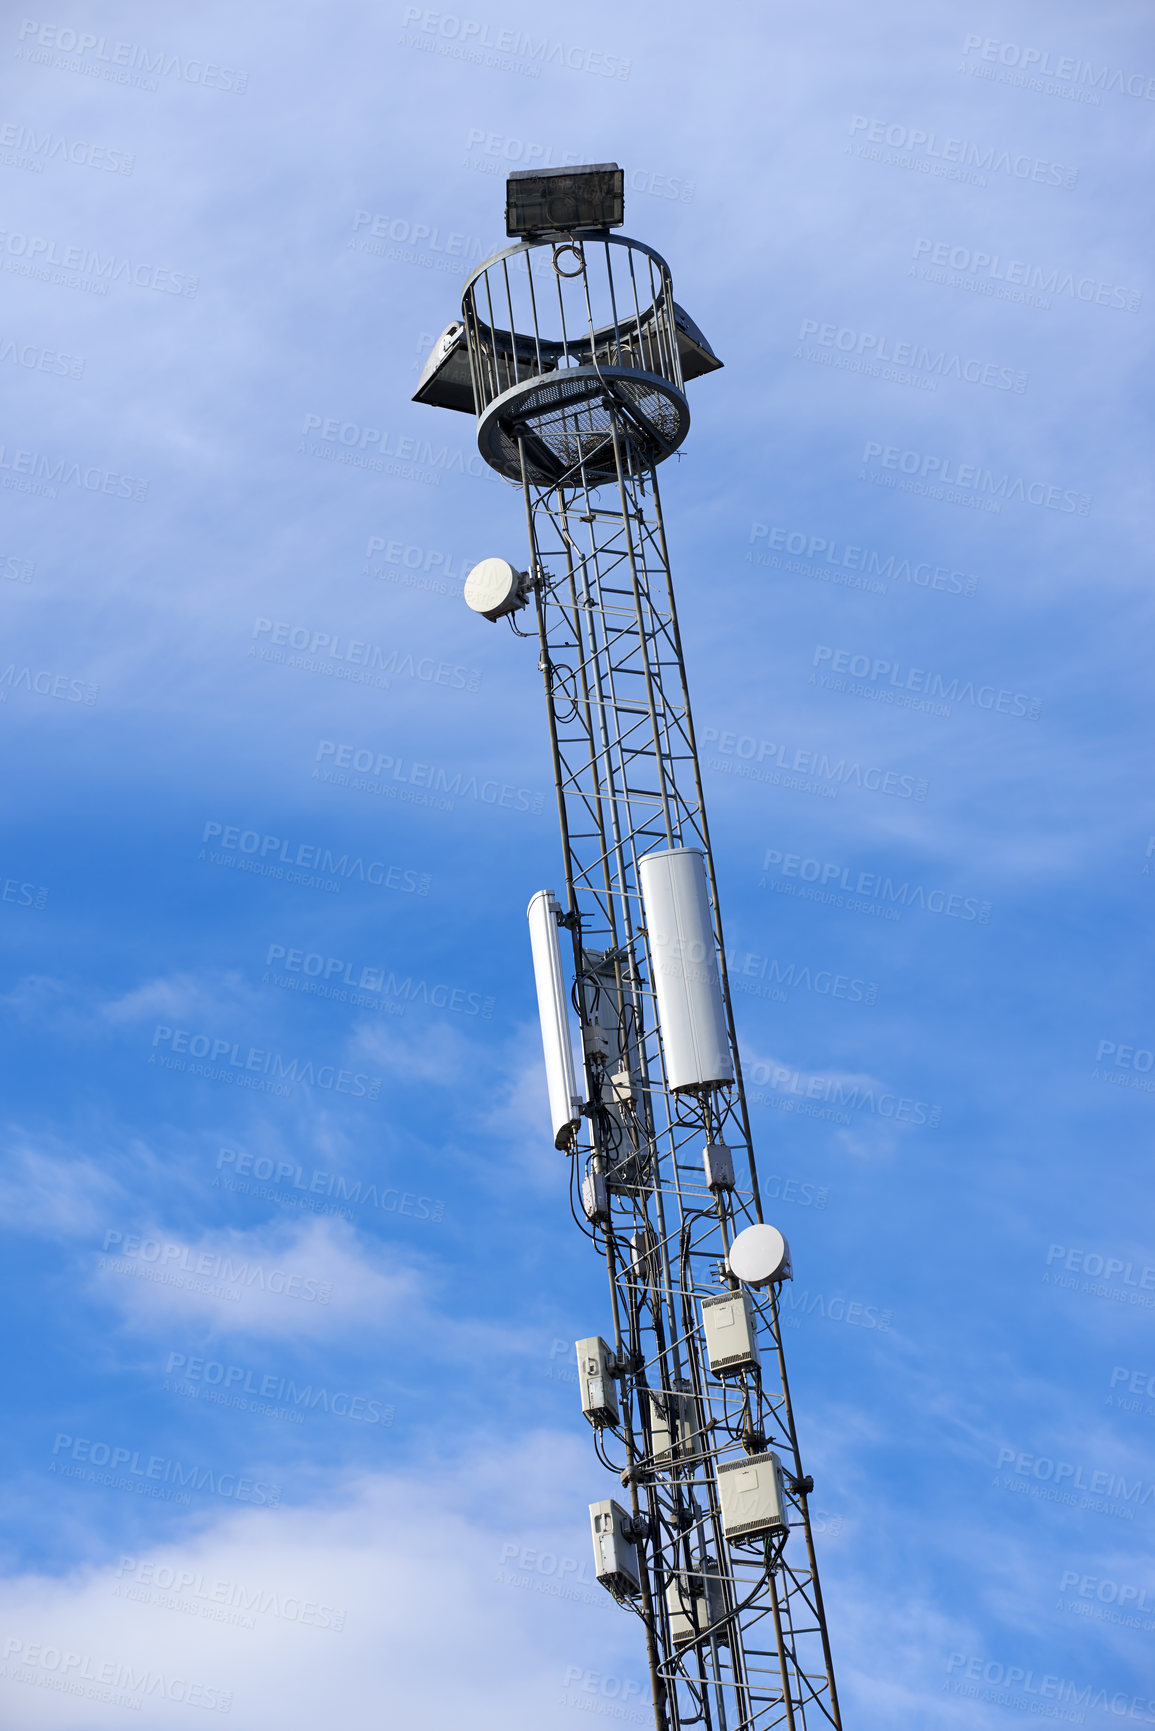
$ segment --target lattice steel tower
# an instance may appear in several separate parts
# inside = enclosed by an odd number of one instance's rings
[[[784,1356],[777,1298],[791,1267],[784,1238],[763,1219],[726,974],[720,915],[656,472],[687,436],[690,416],[683,383],[722,364],[674,299],[668,266],[651,248],[610,232],[622,223],[622,173],[612,164],[590,168],[510,176],[506,228],[517,241],[476,269],[465,286],[461,320],[449,325],[429,358],[414,400],[474,413],[483,458],[522,491],[530,548],[529,571],[489,558],[469,574],[465,600],[491,620],[535,609],[565,863],[564,907],[547,891],[532,898],[529,916],[555,1143],[569,1155],[583,1223],[609,1269],[610,1305],[606,1333],[577,1342],[580,1389],[600,1459],[619,1476],[625,1505],[609,1498],[590,1507],[597,1576],[643,1623],[658,1731],[842,1727],[821,1594]],[[584,1085],[575,1082],[569,1007],[580,1027]],[[560,930],[572,940],[572,991],[560,958]]]

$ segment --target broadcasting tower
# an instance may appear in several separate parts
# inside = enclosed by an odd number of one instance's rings
[[[785,1237],[763,1218],[723,952],[721,920],[658,487],[658,465],[682,445],[690,424],[684,382],[722,365],[674,298],[668,265],[651,248],[613,232],[623,221],[623,175],[616,165],[511,174],[506,192],[509,245],[476,269],[465,286],[461,319],[449,325],[428,360],[414,400],[475,415],[481,456],[522,493],[529,544],[528,571],[499,558],[484,559],[466,579],[465,601],[490,621],[532,610],[544,683],[565,868],[565,898],[544,890],[530,900],[529,923],[555,1145],[570,1159],[575,1217],[606,1264],[610,1289],[602,1330],[576,1343],[582,1408],[618,1493],[590,1506],[596,1577],[643,1625],[657,1731],[799,1731],[842,1726],[808,1511],[813,1482],[802,1469],[783,1352],[778,1293],[792,1272]],[[580,1029],[581,1070],[574,1065],[570,1010]]]

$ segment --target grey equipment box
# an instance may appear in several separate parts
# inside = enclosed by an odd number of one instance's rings
[[[588,1220],[594,1225],[609,1219],[611,1214],[608,1191],[605,1178],[602,1173],[594,1171],[587,1174],[582,1180],[581,1193],[583,1210]]]
[[[575,1342],[583,1413],[595,1428],[616,1425],[619,1419],[619,1409],[616,1389],[609,1368],[612,1355],[606,1342],[599,1337],[590,1337]]]
[[[730,1148],[723,1143],[712,1143],[705,1146],[703,1150],[704,1171],[708,1188],[712,1191],[735,1189],[735,1178],[733,1160]]]
[[[775,1452],[769,1451],[720,1465],[716,1471],[724,1530],[729,1539],[746,1538],[788,1526],[782,1463]]]
[[[723,1376],[757,1366],[760,1362],[755,1333],[755,1313],[752,1299],[746,1291],[728,1293],[702,1301],[702,1314],[710,1367],[715,1376]]]
[[[699,1435],[697,1419],[697,1404],[687,1382],[672,1392],[658,1389],[649,1390],[652,1459],[655,1465],[670,1465],[673,1461],[691,1462],[699,1452]]]
[[[670,1581],[666,1594],[666,1599],[671,1635],[675,1647],[680,1649],[697,1642],[709,1632],[719,1644],[728,1644],[727,1628],[722,1621],[725,1615],[725,1597],[721,1578],[709,1572],[705,1576],[680,1572]],[[707,1559],[707,1569],[717,1569],[713,1559]]]
[[[635,1544],[624,1535],[629,1516],[612,1498],[589,1504],[596,1579],[618,1598],[640,1595],[640,1572]]]

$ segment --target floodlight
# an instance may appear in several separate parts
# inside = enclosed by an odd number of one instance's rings
[[[572,168],[514,171],[507,180],[506,233],[524,239],[551,232],[571,233],[578,230],[601,230],[621,226],[624,220],[624,173],[616,164],[606,163]]]

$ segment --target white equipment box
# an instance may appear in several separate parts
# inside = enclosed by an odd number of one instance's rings
[[[717,1376],[724,1376],[759,1365],[760,1359],[756,1340],[754,1305],[748,1293],[740,1291],[727,1293],[714,1298],[702,1299],[702,1311],[707,1350],[711,1370]]]
[[[616,1389],[609,1368],[612,1355],[607,1343],[599,1337],[591,1337],[575,1342],[583,1413],[595,1428],[616,1425],[619,1419],[619,1409]]]
[[[750,1537],[788,1526],[782,1463],[776,1453],[768,1451],[720,1465],[716,1473],[724,1530],[729,1539]]]
[[[589,1505],[594,1554],[596,1578],[617,1597],[627,1596],[632,1597],[640,1594],[640,1574],[635,1544],[624,1536],[628,1518],[625,1510],[611,1498]]]

